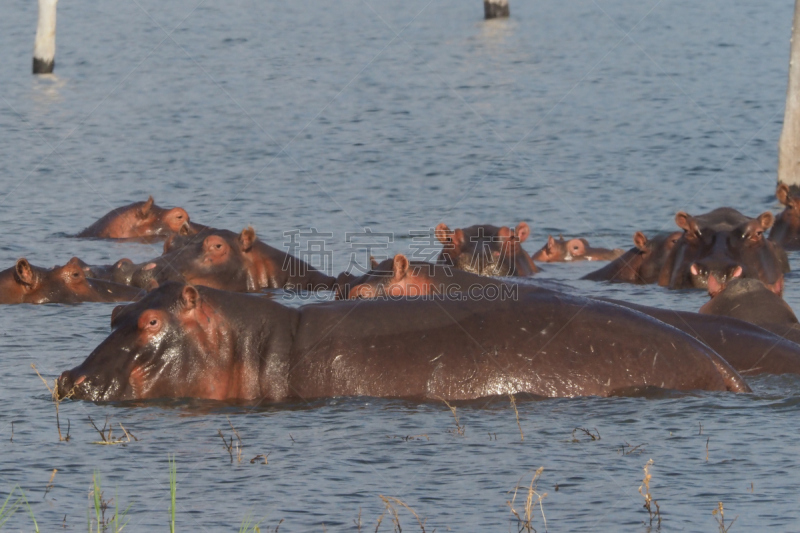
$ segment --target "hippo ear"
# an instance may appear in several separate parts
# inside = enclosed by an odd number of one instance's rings
[[[530,231],[529,225],[525,222],[520,222],[515,229],[515,236],[518,238],[519,242],[523,242],[529,237]]]
[[[255,230],[250,226],[242,231],[239,237],[239,242],[243,251],[248,252],[252,247],[256,239]]]
[[[409,262],[406,256],[402,254],[397,254],[394,258],[393,262],[393,266],[394,280],[399,280],[403,279],[406,275],[409,268]]]
[[[190,234],[191,230],[188,221],[182,224],[177,233],[179,235],[183,236],[187,236]]]
[[[120,314],[126,306],[124,305],[118,305],[112,310],[110,323],[112,328],[114,327],[115,322],[118,318]]]
[[[437,239],[440,243],[445,244],[449,243],[453,232],[449,228],[445,223],[439,223],[435,229],[435,235]]]
[[[550,235],[549,234],[548,239],[546,246],[546,251],[548,255],[552,254],[555,249],[556,245],[555,239]]]
[[[17,260],[15,267],[15,272],[17,281],[26,285],[34,285],[36,280],[33,270],[29,262],[24,257]]]
[[[638,231],[634,234],[633,240],[635,247],[639,250],[643,252],[647,250],[648,239],[642,232]]]
[[[687,235],[696,236],[702,235],[696,222],[693,217],[685,212],[682,211],[677,213],[675,217],[675,221],[678,226],[685,231]]]
[[[192,310],[196,308],[199,301],[200,297],[199,293],[196,288],[190,285],[186,285],[183,289],[181,296],[181,301],[184,310]]]
[[[776,196],[779,202],[787,207],[789,204],[790,196],[790,192],[789,188],[786,184],[780,183],[777,187],[776,192]]]
[[[148,199],[142,206],[139,210],[139,214],[140,218],[147,218],[149,215],[154,202],[153,196],[149,196]]]
[[[766,230],[772,227],[774,223],[775,219],[774,215],[771,212],[767,211],[758,216],[757,219],[760,224],[764,230]]]

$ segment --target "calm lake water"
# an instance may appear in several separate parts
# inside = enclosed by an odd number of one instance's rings
[[[160,253],[160,246],[67,239],[113,207],[154,196],[161,206],[183,205],[197,222],[237,230],[252,224],[262,239],[279,248],[292,230],[326,232],[334,272],[366,257],[346,239],[346,233],[393,233],[373,255],[411,252],[409,233],[445,222],[451,227],[528,222],[533,232],[525,248],[534,252],[551,233],[587,237],[594,245],[629,248],[633,233],[673,230],[676,210],[699,213],[728,204],[752,216],[780,208],[773,195],[784,100],[793,1],[511,1],[511,20],[484,22],[479,0],[275,2],[197,0],[112,2],[64,1],[59,6],[56,76],[30,76],[37,3],[30,0],[7,0],[0,8],[0,268],[8,268],[19,256],[46,267],[78,256],[90,263],[146,259]],[[54,405],[31,363],[48,379],[77,364],[108,334],[111,304],[77,306],[7,306],[0,308],[0,494],[22,485],[42,531],[85,531],[93,472],[101,476],[104,496],[129,509],[127,531],[168,530],[169,456],[178,464],[176,531],[236,531],[246,516],[261,521],[263,531],[358,531],[373,531],[384,508],[380,495],[401,499],[426,521],[425,531],[516,531],[519,525],[506,504],[518,483],[527,486],[537,468],[548,531],[652,531],[640,492],[645,462],[653,458],[651,489],[662,510],[662,531],[717,531],[713,510],[723,501],[727,523],[738,517],[731,531],[800,531],[797,427],[800,380],[784,376],[751,379],[754,394],[670,394],[645,398],[592,398],[518,402],[519,425],[507,397],[458,405],[462,437],[447,406],[361,398],[252,408],[198,402],[134,406],[66,402],[59,408],[62,431],[70,430],[70,442],[58,442]],[[707,299],[702,293],[575,281],[598,265],[547,265],[539,278],[566,283],[581,292],[694,311]],[[101,446],[88,418],[126,426],[139,440],[128,445]],[[242,438],[242,460],[231,459],[217,431],[230,438],[232,423]],[[798,276],[787,276],[786,300],[800,310]],[[32,531],[32,519],[20,510],[4,529]],[[420,530],[412,513],[398,506],[403,531]],[[538,507],[533,526],[545,530]],[[600,434],[593,441],[576,426]],[[379,530],[394,527],[388,514]],[[250,460],[268,454],[267,466]],[[525,489],[514,506],[524,508]]]

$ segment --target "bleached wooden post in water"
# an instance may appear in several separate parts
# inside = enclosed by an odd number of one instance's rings
[[[33,61],[33,74],[43,74],[52,73],[54,68],[55,46],[56,16],[57,0],[39,0],[39,14],[38,23],[35,41]]]
[[[485,16],[485,20],[502,17],[509,17],[510,15],[508,0],[484,0]]]
[[[787,94],[783,127],[779,143],[778,182],[794,187],[800,187],[800,0],[796,0],[792,30]]]

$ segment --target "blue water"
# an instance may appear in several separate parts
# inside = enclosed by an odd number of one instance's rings
[[[532,226],[527,250],[541,248],[549,234],[587,237],[594,246],[629,248],[635,231],[671,231],[676,210],[700,213],[727,204],[749,215],[780,210],[773,193],[787,72],[792,2],[588,1],[511,1],[511,20],[483,22],[480,1],[433,0],[258,3],[244,0],[98,3],[76,0],[59,4],[55,76],[30,76],[36,3],[10,0],[0,6],[0,203],[0,268],[23,256],[41,267],[62,264],[75,255],[92,264],[159,255],[160,246],[67,239],[113,207],[153,196],[161,206],[182,205],[200,223],[237,230],[250,225],[270,245],[281,247],[292,230],[326,232],[334,273],[367,256],[346,240],[346,233],[392,233],[372,255],[413,251],[409,233],[445,222],[452,228],[484,223]],[[310,405],[231,407],[203,403],[132,406],[70,402],[60,405],[61,432],[70,427],[70,442],[58,442],[54,406],[31,363],[48,379],[79,363],[108,333],[111,304],[0,307],[0,497],[20,484],[42,531],[85,530],[93,472],[101,477],[104,496],[129,508],[127,531],[168,530],[168,457],[174,455],[178,471],[176,531],[237,531],[246,515],[262,521],[262,531],[350,531],[373,531],[385,508],[379,495],[401,499],[425,521],[425,531],[517,531],[518,525],[507,505],[517,484],[525,485],[514,505],[521,514],[532,474],[544,466],[538,485],[549,531],[652,531],[640,492],[645,462],[653,458],[651,492],[660,505],[663,531],[717,531],[713,510],[723,501],[727,523],[738,517],[731,531],[800,531],[796,414],[800,384],[794,377],[753,378],[754,395],[712,394],[518,401],[519,425],[506,397],[458,405],[462,437],[447,406],[368,399],[337,399]],[[537,278],[567,283],[578,292],[696,311],[706,299],[702,293],[576,281],[596,264],[547,265]],[[89,416],[97,423],[121,423],[140,440],[125,445],[99,446]],[[242,462],[226,450],[218,433],[231,437],[229,419],[243,439]],[[4,529],[32,531],[32,519],[20,509]],[[800,310],[797,275],[787,275],[786,300]],[[398,506],[403,530],[420,530],[414,515]],[[582,434],[576,426],[599,431],[599,441]],[[379,531],[392,531],[391,515],[386,514]],[[537,506],[532,525],[545,530]],[[269,453],[266,466],[249,461]]]

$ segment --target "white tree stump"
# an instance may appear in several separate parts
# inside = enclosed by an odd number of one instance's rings
[[[504,17],[509,17],[510,13],[508,0],[484,0],[485,15],[485,19],[490,19]]]
[[[778,182],[794,187],[800,186],[800,32],[800,0],[796,0],[791,39],[788,84],[783,127],[779,142]]]
[[[55,48],[56,16],[57,0],[39,0],[39,16],[34,48],[33,63],[33,74],[43,74],[52,73],[54,68]]]

